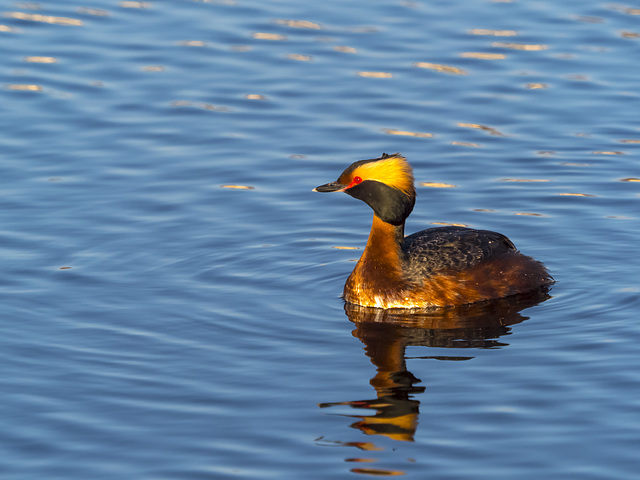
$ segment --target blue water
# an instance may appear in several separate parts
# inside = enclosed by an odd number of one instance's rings
[[[640,11],[638,5],[577,1],[421,1],[320,2],[220,0],[216,1],[0,2],[0,240],[2,315],[0,326],[0,471],[4,480],[45,479],[347,478],[395,475],[419,479],[635,479],[640,468],[640,354],[640,273],[637,247],[640,236],[640,87]],[[402,152],[414,166],[419,196],[407,233],[438,224],[462,224],[506,233],[524,253],[543,261],[557,280],[548,297],[529,297],[453,311],[412,315],[346,308],[338,295],[366,241],[372,215],[367,206],[344,195],[318,195],[310,189],[335,179],[349,163],[383,153]]]

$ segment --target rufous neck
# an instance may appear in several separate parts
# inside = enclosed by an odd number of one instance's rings
[[[396,244],[400,247],[404,238],[404,222],[397,226],[383,221],[374,213],[372,224],[369,240],[371,240],[373,235],[377,241],[382,241],[388,245],[392,242]]]
[[[396,226],[381,220],[378,216],[374,214],[371,230],[363,256],[367,261],[377,264],[385,264],[389,266],[400,267],[401,250],[401,246],[404,236],[404,224]]]

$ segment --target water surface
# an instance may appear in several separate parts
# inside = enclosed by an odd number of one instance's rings
[[[0,458],[4,479],[347,478],[396,474],[411,478],[458,479],[635,479],[639,470],[640,384],[638,345],[640,200],[638,59],[640,15],[637,5],[576,1],[396,1],[299,3],[291,1],[0,2],[0,128],[1,162],[0,256],[2,264]],[[365,243],[371,218],[368,207],[344,195],[314,195],[312,187],[334,180],[347,164],[399,151],[414,165],[419,198],[406,232],[440,224],[459,224],[505,232],[523,252],[544,261],[558,282],[549,294],[415,316],[346,307],[338,296]]]

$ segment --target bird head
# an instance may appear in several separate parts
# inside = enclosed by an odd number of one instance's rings
[[[339,177],[337,181],[316,187],[313,191],[320,192],[343,192],[368,204],[380,219],[393,225],[402,225],[411,212],[415,203],[416,194],[412,169],[405,157],[397,153],[389,155],[385,153],[380,158],[358,161],[347,167]]]

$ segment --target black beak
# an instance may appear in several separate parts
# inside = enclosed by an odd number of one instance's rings
[[[330,182],[332,183],[325,184],[317,187],[312,190],[315,192],[331,192],[342,191],[347,186],[336,182]]]

